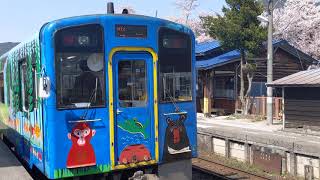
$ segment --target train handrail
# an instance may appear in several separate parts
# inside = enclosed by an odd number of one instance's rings
[[[93,119],[89,120],[80,120],[72,121],[68,121],[68,123],[73,123],[86,122],[95,122],[103,120],[101,119]]]
[[[187,112],[185,111],[180,112],[168,113],[166,113],[162,114],[165,116],[176,115],[187,114]]]

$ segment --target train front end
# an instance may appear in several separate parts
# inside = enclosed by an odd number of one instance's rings
[[[49,23],[42,28],[41,35],[42,82],[43,90],[44,148],[44,168],[46,176],[53,179],[96,174],[108,174],[117,177],[128,178],[140,169],[144,172],[157,174],[160,178],[166,174],[166,179],[181,177],[191,178],[191,158],[197,156],[196,147],[195,69],[194,36],[191,30],[181,25],[155,18],[131,15],[98,15],[69,18],[60,20]],[[173,173],[172,168],[176,169]]]

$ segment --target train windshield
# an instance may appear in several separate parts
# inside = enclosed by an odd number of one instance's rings
[[[99,25],[88,25],[69,28],[58,31],[55,36],[55,59],[56,81],[57,103],[57,108],[75,108],[98,107],[105,105],[105,77],[103,41],[103,28]]]
[[[159,52],[160,74],[160,98],[161,102],[176,101],[188,101],[192,100],[192,88],[191,84],[192,80],[191,65],[192,61],[191,46],[191,39],[189,35],[180,32],[165,28],[161,28],[159,32]]]

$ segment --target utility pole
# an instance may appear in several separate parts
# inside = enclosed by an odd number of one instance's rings
[[[267,83],[271,83],[273,80],[273,41],[272,43],[273,35],[273,0],[269,0],[268,5],[268,38],[267,63]],[[272,87],[267,87],[267,123],[268,125],[272,125],[273,121],[273,96]]]

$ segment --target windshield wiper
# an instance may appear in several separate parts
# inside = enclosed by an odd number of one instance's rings
[[[165,82],[164,84],[165,78],[163,78],[163,85],[165,93],[165,94],[169,96],[169,100],[170,99],[172,104],[174,105],[176,113],[177,112],[181,111],[180,110],[176,102],[176,100],[171,94],[169,90],[165,87]]]
[[[96,102],[97,90],[98,83],[98,79],[96,76],[95,86],[95,90],[94,88],[89,98],[89,102],[85,111],[83,115],[81,116],[80,117],[81,120],[85,120],[89,109],[90,108],[92,103],[95,102]],[[91,100],[95,99],[94,100],[94,101]]]

